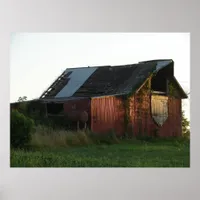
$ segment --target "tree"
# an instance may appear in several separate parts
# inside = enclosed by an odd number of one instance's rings
[[[19,97],[18,99],[18,103],[19,102],[27,101],[27,97],[25,96],[21,97]]]
[[[27,108],[28,106],[27,97],[25,96],[21,97],[18,98],[19,105],[18,110],[19,112],[25,114],[23,115],[27,115]]]
[[[188,119],[186,118],[185,113],[186,112],[182,111],[182,136],[188,138],[190,138],[190,123]]]

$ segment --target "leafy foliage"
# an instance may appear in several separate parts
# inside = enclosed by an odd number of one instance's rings
[[[18,100],[18,102],[23,102],[27,100],[27,97],[25,96],[21,97],[19,97]]]
[[[16,110],[12,110],[11,113],[11,122],[10,126],[11,130],[11,146],[14,148],[22,148],[24,147],[30,142],[31,138],[31,132],[34,126],[34,122],[32,119],[27,117],[23,114]]]
[[[189,129],[190,124],[189,120],[185,117],[185,113],[186,112],[182,111],[182,136],[189,139],[190,137],[190,127]]]

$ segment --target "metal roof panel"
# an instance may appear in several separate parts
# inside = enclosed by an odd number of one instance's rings
[[[68,82],[62,89],[55,97],[57,98],[64,97],[69,97],[73,95],[84,83],[96,70],[98,68],[94,67],[90,68],[91,67],[86,67],[84,68],[76,68],[70,69],[70,68],[65,71],[67,73],[71,72],[72,73],[68,76],[69,80]]]

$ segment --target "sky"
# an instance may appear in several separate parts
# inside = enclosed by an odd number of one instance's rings
[[[174,74],[186,93],[190,92],[190,33],[12,33],[11,37],[10,52],[10,102],[16,102],[20,96],[27,96],[28,100],[38,98],[66,68],[111,65],[132,64],[147,60],[162,59],[174,59]],[[183,101],[183,108],[186,113],[186,117],[190,120],[190,99],[188,99]]]

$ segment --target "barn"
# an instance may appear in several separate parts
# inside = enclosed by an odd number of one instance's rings
[[[155,134],[161,137],[177,136],[181,136],[182,131],[181,127],[181,109],[181,100],[188,97],[178,82],[174,75],[174,61],[170,59],[164,59],[162,60],[155,60],[145,61],[133,64],[114,66],[97,66],[91,67],[69,68],[64,71],[47,89],[40,97],[39,101],[44,103],[47,116],[56,115],[67,116],[73,120],[87,123],[87,127],[93,132],[102,134],[112,130],[118,135],[121,136],[128,133],[134,136],[145,134],[150,136]],[[87,113],[84,119],[83,113]]]

